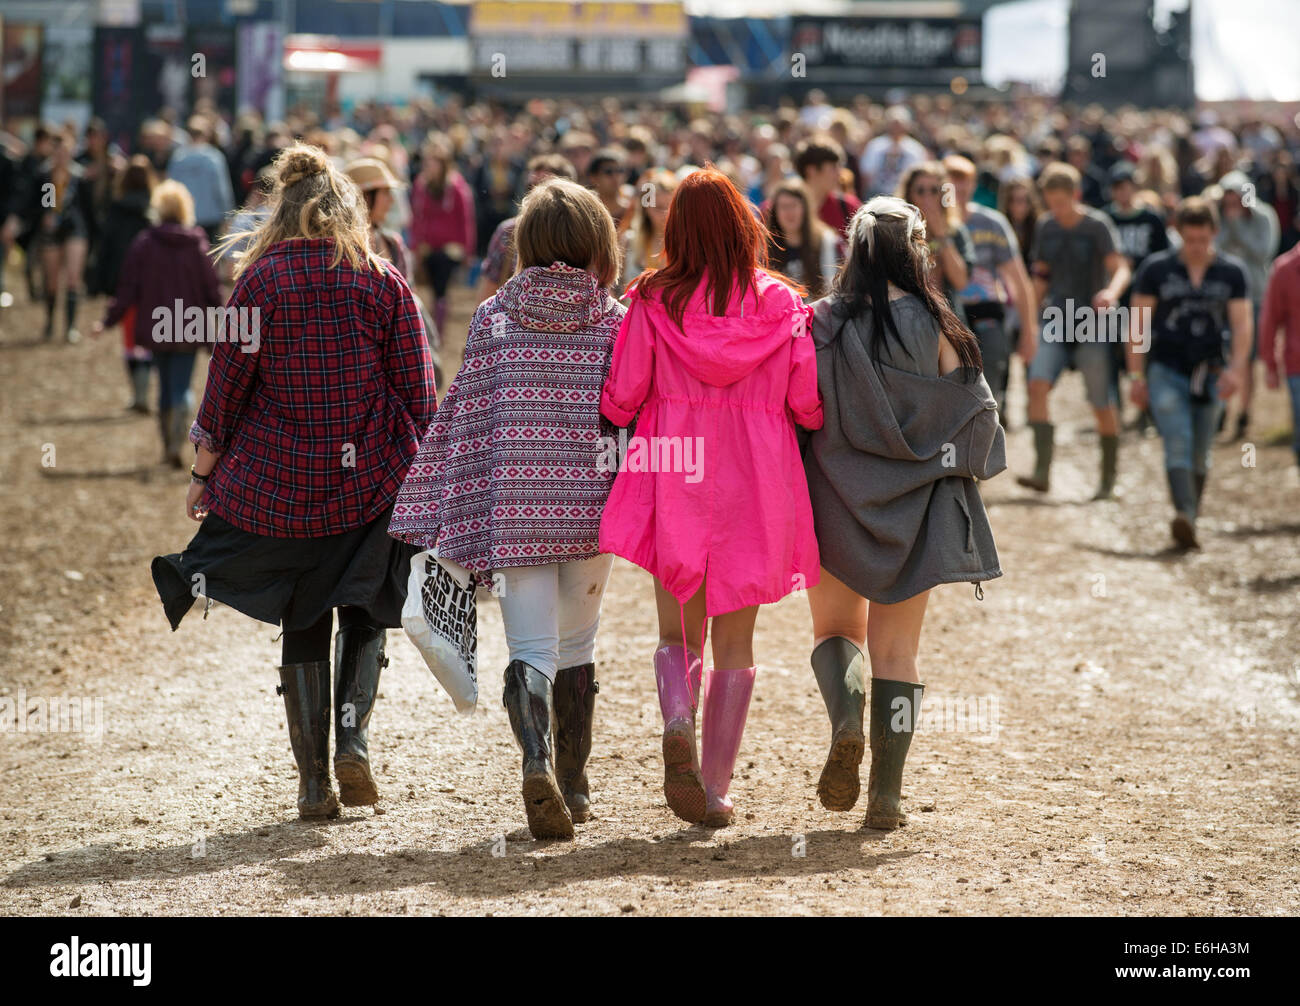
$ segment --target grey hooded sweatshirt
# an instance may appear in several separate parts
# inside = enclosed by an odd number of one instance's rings
[[[815,303],[813,329],[825,423],[807,438],[804,457],[822,566],[869,601],[895,604],[944,582],[981,582],[1003,575],[976,480],[989,478],[1006,469],[1005,441],[992,393],[981,372],[962,369],[939,376],[939,327],[920,300],[908,294],[890,303],[905,352],[892,338],[881,348],[879,365],[872,358],[872,317],[870,311],[848,322],[837,297]]]

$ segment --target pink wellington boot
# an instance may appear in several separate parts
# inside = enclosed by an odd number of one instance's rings
[[[659,698],[665,726],[662,745],[664,764],[664,793],[669,807],[679,818],[697,824],[704,819],[706,807],[705,790],[697,756],[695,725],[695,715],[700,688],[701,658],[678,645],[660,647],[654,654],[654,664]]]
[[[702,773],[706,789],[707,805],[703,823],[709,827],[725,827],[731,823],[734,805],[727,795],[746,720],[756,673],[756,666],[739,669],[709,669],[703,677]]]

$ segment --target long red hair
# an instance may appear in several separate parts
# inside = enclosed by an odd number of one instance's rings
[[[734,291],[744,292],[755,287],[755,270],[768,266],[769,231],[727,176],[709,163],[682,180],[670,201],[664,236],[664,268],[645,271],[636,281],[643,294],[658,291],[668,314],[680,327],[687,304],[707,274],[706,298],[715,317],[723,315]],[[784,277],[774,274],[802,295],[798,286]]]

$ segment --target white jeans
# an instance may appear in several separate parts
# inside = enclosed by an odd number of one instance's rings
[[[553,682],[558,668],[574,667],[592,661],[602,598],[613,560],[613,554],[603,554],[591,558],[533,566],[504,568],[496,571],[501,576],[499,598],[511,661],[525,661]]]

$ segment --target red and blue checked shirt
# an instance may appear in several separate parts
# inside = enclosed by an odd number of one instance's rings
[[[333,243],[323,239],[286,241],[273,245],[241,276],[227,306],[242,313],[228,316],[223,341],[215,341],[203,401],[189,439],[222,455],[206,488],[210,511],[242,530],[275,537],[316,537],[344,532],[367,524],[390,508],[436,408],[434,372],[420,313],[410,289],[396,268],[353,270],[345,258],[332,269]],[[235,331],[234,319],[242,317],[246,331]]]

